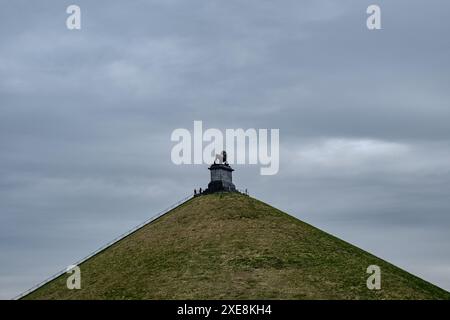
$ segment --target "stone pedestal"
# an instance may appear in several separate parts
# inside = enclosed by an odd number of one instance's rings
[[[211,180],[208,186],[207,190],[205,190],[206,193],[223,192],[232,192],[236,191],[235,185],[232,182],[232,173],[234,170],[226,163],[222,164],[213,164],[208,168],[211,173]]]

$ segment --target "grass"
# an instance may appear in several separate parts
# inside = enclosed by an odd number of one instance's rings
[[[225,193],[200,196],[190,200],[153,222],[147,225],[81,264],[82,289],[69,291],[66,286],[67,275],[63,275],[27,295],[23,299],[450,299],[449,293],[366,252],[255,199],[235,193]],[[382,273],[382,289],[373,291],[366,288],[366,268],[372,264],[380,266]]]

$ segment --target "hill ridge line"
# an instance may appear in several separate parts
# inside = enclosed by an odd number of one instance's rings
[[[77,266],[85,262],[96,255],[118,242],[129,236],[140,229],[153,222],[160,218],[171,211],[189,201],[195,197],[191,194],[174,203],[168,207],[160,211],[155,215],[154,215],[138,225],[127,231],[121,234],[115,238],[83,258],[72,264],[73,265]],[[67,272],[67,268],[62,270],[61,270],[44,280],[12,298],[12,300],[18,300],[24,297]]]

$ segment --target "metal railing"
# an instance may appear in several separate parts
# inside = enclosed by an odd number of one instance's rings
[[[146,225],[156,220],[175,208],[186,202],[194,196],[192,194],[176,202],[170,206],[136,226],[130,230],[118,236],[111,241],[104,245],[87,256],[83,258],[77,262],[72,265],[78,266],[97,254],[125,238]],[[67,272],[67,269],[63,269],[52,276],[44,280],[22,293],[14,297],[13,300],[17,300],[27,295],[36,290],[42,286],[57,278],[63,274]]]

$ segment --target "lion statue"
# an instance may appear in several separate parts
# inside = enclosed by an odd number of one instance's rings
[[[216,165],[218,160],[218,164],[223,164],[227,164],[227,155],[226,151],[222,151],[220,154],[216,154],[215,156],[214,165],[215,163]]]

